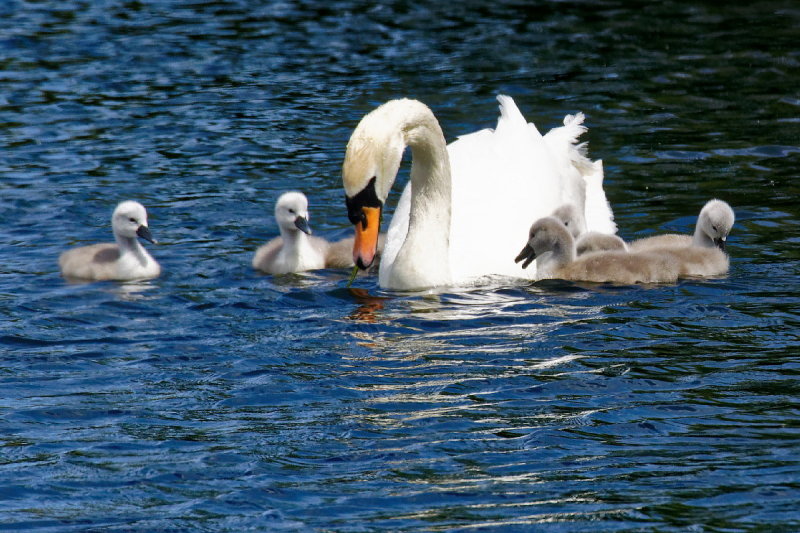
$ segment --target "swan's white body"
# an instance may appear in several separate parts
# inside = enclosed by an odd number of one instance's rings
[[[104,280],[127,281],[148,279],[159,277],[161,270],[160,266],[140,243],[137,237],[141,237],[154,242],[148,228],[146,210],[140,203],[133,201],[125,201],[118,204],[112,215],[112,226],[116,243],[104,243],[75,248],[63,252],[59,258],[59,265],[63,276],[68,279],[85,280]]]
[[[472,284],[484,277],[497,275],[536,280],[535,269],[523,269],[513,261],[520,242],[525,240],[531,221],[546,215],[562,203],[571,203],[583,210],[588,229],[612,234],[617,230],[602,185],[603,174],[601,161],[591,162],[576,141],[585,130],[582,114],[565,117],[564,125],[542,136],[533,124],[528,124],[510,97],[498,96],[501,114],[495,130],[487,129],[463,136],[448,146],[433,114],[425,105],[413,100],[397,100],[386,103],[363,118],[349,141],[343,171],[343,180],[348,198],[354,198],[375,177],[375,192],[382,205],[396,176],[403,150],[409,145],[412,153],[411,179],[399,202],[389,228],[379,271],[379,283],[382,287],[398,289],[421,289],[440,286]]]

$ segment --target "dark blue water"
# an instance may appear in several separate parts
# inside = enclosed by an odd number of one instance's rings
[[[410,531],[415,530],[800,531],[800,289],[798,170],[800,166],[800,10],[794,2],[707,3],[618,1],[457,3],[100,1],[50,2],[12,0],[0,4],[0,531]],[[498,92],[511,94],[527,117],[546,131],[568,113],[586,112],[591,156],[605,160],[607,192],[626,240],[660,231],[690,231],[700,206],[710,197],[722,197],[736,208],[729,276],[656,287],[585,286],[552,281],[494,286],[433,296],[380,290],[375,277],[359,276],[357,294],[346,289],[348,273],[334,270],[275,278],[254,273],[248,265],[255,247],[276,234],[272,203],[284,189],[302,189],[310,197],[314,230],[330,239],[350,235],[339,175],[345,144],[360,116],[392,97],[418,97],[433,108],[449,138],[495,124]],[[69,246],[110,239],[109,216],[116,202],[132,197],[147,205],[164,275],[148,283],[67,284],[58,275],[57,255]]]

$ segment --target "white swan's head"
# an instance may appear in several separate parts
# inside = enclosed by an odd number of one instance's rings
[[[560,220],[567,228],[575,239],[587,231],[585,218],[579,211],[575,205],[571,204],[565,204],[554,210],[551,216]]]
[[[275,206],[275,218],[282,232],[285,231],[293,232],[298,230],[310,235],[312,233],[308,222],[309,218],[307,197],[303,193],[299,192],[291,191],[282,194],[278,199]]]
[[[431,110],[421,102],[406,99],[388,101],[363,117],[353,132],[347,145],[343,168],[343,180],[349,219],[355,225],[356,233],[353,254],[354,262],[362,269],[368,268],[375,258],[382,210],[396,177],[406,146],[415,147],[423,136],[431,131],[437,131],[443,142],[441,131]]]
[[[553,216],[538,219],[531,227],[529,231],[529,240],[522,250],[515,259],[515,262],[523,261],[522,268],[527,268],[531,262],[546,253],[551,252],[562,255],[567,253],[567,248],[574,247],[574,241],[569,231],[561,221]]]
[[[725,249],[726,242],[728,235],[731,230],[735,220],[735,216],[733,210],[728,203],[717,199],[713,199],[705,204],[700,213],[697,224],[695,238],[701,240],[698,244],[702,244],[708,246],[716,246],[723,250]]]
[[[156,242],[149,230],[146,211],[144,207],[139,202],[129,200],[119,203],[112,214],[112,226],[115,236],[130,239],[138,236],[152,243]]]

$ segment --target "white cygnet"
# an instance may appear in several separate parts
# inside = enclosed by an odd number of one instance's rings
[[[98,244],[70,249],[59,255],[59,265],[64,278],[80,280],[105,280],[128,281],[154,278],[160,275],[161,267],[139,242],[137,236],[155,243],[148,227],[146,209],[137,201],[122,201],[115,209],[112,216],[112,227],[116,242]]]
[[[524,261],[522,267],[526,268],[533,260],[537,259],[537,271],[542,278],[551,278],[578,281],[625,284],[674,282],[678,279],[679,271],[677,266],[666,254],[632,253],[617,250],[593,252],[578,257],[573,236],[559,219],[552,217],[545,217],[535,222],[530,229],[528,242],[516,258],[514,262]]]
[[[352,249],[354,240],[352,237],[331,243],[322,238],[313,236],[309,224],[308,201],[304,193],[294,191],[281,194],[275,206],[275,218],[281,234],[256,250],[251,265],[256,269],[269,274],[283,274],[327,268],[350,268],[354,266]]]
[[[276,203],[274,212],[280,235],[257,249],[252,261],[254,268],[270,274],[284,274],[325,268],[325,256],[328,246],[327,241],[316,237],[312,237],[309,225],[308,202],[306,196],[299,192],[286,192],[279,197]]]
[[[735,220],[735,216],[733,210],[728,203],[717,199],[712,199],[701,209],[693,236],[678,234],[668,234],[639,239],[630,243],[630,251],[639,251],[657,248],[670,247],[680,247],[695,246],[707,248],[718,248],[724,251],[727,238]]]
[[[619,251],[627,251],[627,246],[623,240],[618,236],[594,231],[587,232],[584,218],[573,204],[564,204],[555,210],[551,216],[560,220],[567,228],[575,240],[576,252],[578,256],[591,252],[616,250]]]

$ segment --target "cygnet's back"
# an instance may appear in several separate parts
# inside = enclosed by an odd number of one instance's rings
[[[679,269],[667,255],[644,253],[630,253],[622,251],[609,251],[591,252],[577,258],[574,239],[562,222],[554,217],[546,217],[535,222],[530,229],[528,243],[517,257],[516,262],[523,261],[523,269],[533,260],[537,258],[537,270],[543,278],[554,278],[567,280],[625,284],[674,282],[678,279]]]
[[[668,247],[670,248],[696,246],[706,248],[712,248],[716,247],[724,250],[727,238],[735,220],[735,216],[731,206],[722,200],[712,199],[704,205],[700,212],[693,235],[671,234],[658,235],[633,241],[630,245],[631,251],[639,251],[656,249]]]
[[[587,232],[579,237],[576,243],[576,252],[578,256],[593,252],[604,251],[609,251],[628,252],[627,246],[621,238],[615,235],[604,234],[596,232]]]
[[[729,259],[727,254],[719,248],[710,248],[695,246],[680,246],[678,247],[666,247],[654,248],[641,253],[647,253],[664,257],[677,267],[681,278],[690,277],[711,277],[725,274],[729,268]]]
[[[563,223],[567,228],[575,240],[576,252],[578,256],[591,252],[604,251],[627,251],[627,246],[621,238],[615,235],[602,233],[594,231],[586,231],[586,226],[584,218],[573,204],[564,204],[555,210],[552,215]]]
[[[159,265],[138,241],[137,236],[154,243],[147,222],[146,210],[140,203],[133,201],[125,201],[118,204],[112,215],[112,226],[116,242],[98,244],[75,248],[65,251],[59,258],[59,265],[63,276],[68,279],[85,280],[108,280],[125,281],[156,278],[161,270]]]

